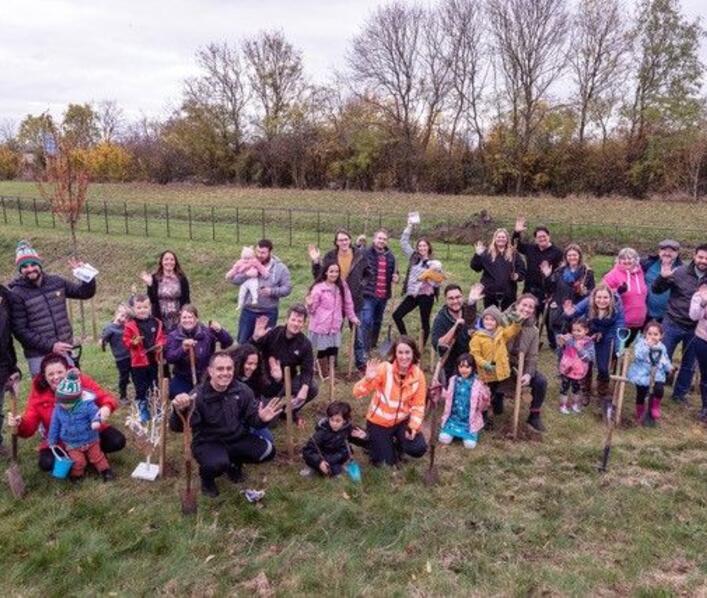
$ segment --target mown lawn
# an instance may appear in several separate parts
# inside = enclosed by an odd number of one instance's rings
[[[364,468],[364,484],[356,488],[345,480],[314,480],[299,477],[300,464],[275,463],[247,469],[248,481],[240,487],[220,480],[221,498],[200,501],[197,518],[184,519],[179,512],[180,479],[172,477],[153,483],[134,481],[128,476],[141,457],[131,447],[110,459],[120,478],[109,486],[91,478],[77,487],[52,480],[34,467],[36,440],[21,442],[22,471],[28,486],[28,498],[18,503],[0,491],[0,587],[5,595],[128,595],[156,593],[167,595],[243,595],[273,592],[279,595],[698,595],[707,593],[705,556],[707,453],[705,430],[694,419],[696,395],[689,410],[678,409],[668,402],[660,430],[626,428],[619,431],[608,474],[596,473],[604,431],[593,407],[579,417],[560,416],[556,409],[557,386],[553,378],[544,417],[549,430],[543,441],[509,442],[498,429],[483,436],[479,447],[470,453],[455,445],[440,451],[442,484],[430,490],[421,483],[425,463],[409,463],[399,472]],[[81,232],[81,255],[101,270],[97,307],[101,326],[160,251],[169,246],[177,252],[193,285],[193,296],[205,319],[215,318],[234,330],[234,290],[222,278],[244,241],[260,237],[258,225],[245,224],[239,242],[224,235],[211,242],[205,228],[195,241]],[[11,275],[16,239],[30,237],[52,269],[66,274],[67,237],[62,230],[36,229],[30,223],[0,227],[0,275],[4,281]],[[276,251],[290,266],[297,287],[290,300],[301,300],[310,281],[304,246],[316,240],[316,231],[297,229],[291,247],[286,236],[276,237]],[[83,367],[100,381],[115,387],[112,359],[86,340]],[[469,247],[450,246],[444,261],[454,279],[467,285],[477,277],[468,269]],[[250,506],[238,492],[245,486],[267,490],[262,507]],[[308,428],[296,438],[303,444],[325,399],[307,411]],[[170,460],[179,469],[180,436],[171,435]],[[592,264],[601,273],[609,267],[608,257],[596,256]],[[542,362],[544,372],[553,372],[554,358],[545,350]],[[336,396],[350,398],[350,384],[339,382]],[[365,413],[366,401],[353,402],[359,422]],[[630,415],[633,393],[627,392],[625,414]],[[119,425],[125,414],[117,413],[113,418]]]

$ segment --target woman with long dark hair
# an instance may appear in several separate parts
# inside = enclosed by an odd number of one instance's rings
[[[147,286],[147,294],[150,299],[154,316],[162,321],[165,331],[169,332],[178,326],[181,307],[190,303],[190,288],[188,280],[182,269],[175,253],[169,250],[165,250],[160,254],[156,270],[151,274],[145,271],[141,273],[140,277]]]

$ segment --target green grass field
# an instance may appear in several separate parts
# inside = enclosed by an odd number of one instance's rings
[[[604,432],[593,406],[580,416],[561,416],[556,409],[557,386],[553,377],[544,415],[549,430],[542,441],[509,442],[498,430],[483,434],[478,448],[469,452],[456,445],[439,450],[442,484],[430,490],[421,483],[426,462],[408,463],[398,472],[364,467],[364,485],[355,488],[349,481],[300,478],[300,464],[277,462],[247,469],[248,481],[238,487],[220,479],[221,496],[216,500],[200,499],[198,516],[183,519],[179,507],[180,478],[172,477],[150,484],[129,478],[141,456],[131,447],[110,459],[120,479],[109,486],[92,477],[77,487],[53,480],[35,468],[35,440],[21,442],[21,468],[29,489],[25,501],[15,502],[4,488],[0,493],[0,588],[5,595],[250,595],[549,595],[706,595],[707,562],[705,558],[707,453],[705,430],[693,419],[698,398],[693,393],[688,411],[667,403],[661,428],[650,430],[629,426],[618,431],[608,474],[596,473]],[[211,223],[199,223],[193,242],[184,237],[166,239],[157,223],[152,235],[80,232],[81,256],[101,270],[96,301],[99,327],[109,320],[113,307],[128,295],[141,270],[152,265],[159,251],[171,247],[182,260],[203,319],[216,319],[235,330],[234,289],[222,279],[243,243],[259,239],[261,228],[257,223],[242,223],[238,240],[219,228],[216,241],[211,240]],[[67,274],[68,236],[63,229],[37,228],[32,220],[0,226],[0,277],[11,277],[15,242],[30,237],[52,271]],[[276,253],[290,265],[296,289],[285,305],[303,298],[310,281],[305,245],[318,239],[315,228],[296,225],[291,246],[286,230],[275,235]],[[95,186],[93,192],[160,202],[200,197],[207,206],[219,196],[229,202],[227,188],[182,188]],[[87,341],[82,367],[106,386],[116,387],[112,358]],[[232,192],[234,197],[293,206],[309,200],[331,205],[325,193],[254,192]],[[469,246],[448,245],[440,254],[454,279],[467,285],[477,278],[468,268]],[[262,507],[249,505],[238,492],[246,486],[267,490]],[[677,204],[669,224],[688,226],[707,220],[689,217],[685,204]],[[307,410],[308,428],[297,435],[299,445],[305,441],[326,399],[321,398]],[[494,199],[509,216],[530,204],[513,200]],[[351,210],[364,194],[327,194]],[[414,196],[391,195],[403,221]],[[180,436],[170,435],[170,461],[179,469]],[[34,195],[32,187],[2,184],[1,192]],[[544,373],[554,373],[554,357],[546,350],[541,358]],[[595,255],[591,261],[598,272],[607,270],[611,259]],[[350,384],[338,381],[337,397],[350,399]],[[596,223],[622,217],[619,210],[596,215]],[[630,211],[648,210],[662,204],[633,202]],[[368,402],[352,400],[360,423]],[[439,210],[457,217],[448,198],[442,198]],[[632,390],[627,391],[625,414],[630,420]],[[112,420],[120,426],[126,413],[117,412]],[[320,236],[328,244],[329,232]]]

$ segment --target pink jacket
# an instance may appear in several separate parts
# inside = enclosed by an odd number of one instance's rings
[[[338,286],[331,286],[325,282],[316,283],[310,292],[311,304],[307,305],[310,314],[309,331],[318,334],[333,334],[341,330],[344,313],[350,321],[357,321],[350,291],[346,282],[342,281],[344,290],[344,302],[342,314],[342,299]]]
[[[647,313],[647,303],[648,291],[642,269],[639,264],[631,271],[624,270],[617,264],[604,276],[603,282],[616,292],[622,284],[626,284],[626,291],[620,294],[621,299],[624,310],[625,325],[631,328],[642,327],[645,321]]]
[[[488,409],[490,402],[490,391],[487,385],[476,376],[471,388],[469,426],[470,432],[476,433],[482,429],[484,425],[482,412]],[[442,393],[442,397],[445,402],[444,410],[441,421],[441,426],[444,426],[451,413],[454,395],[455,383],[458,376],[453,376],[449,381],[447,388]]]
[[[584,337],[576,341],[570,335],[561,350],[561,356],[559,364],[559,373],[573,380],[581,380],[585,378],[589,370],[589,366],[595,359],[594,341],[589,337]]]
[[[695,330],[695,335],[702,340],[707,341],[707,302],[703,302],[700,294],[696,292],[692,295],[689,311],[689,315],[691,319],[697,322],[697,326]]]
[[[263,277],[267,277],[267,269],[255,256],[254,258],[240,259],[236,261],[226,275],[226,279],[229,280],[238,274],[242,274],[254,267],[258,272],[259,276]]]

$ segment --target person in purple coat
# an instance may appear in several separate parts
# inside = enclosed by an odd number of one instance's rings
[[[169,393],[170,399],[181,393],[188,393],[194,388],[189,348],[193,348],[197,382],[201,380],[211,357],[217,350],[216,343],[218,342],[222,350],[232,345],[233,340],[229,333],[216,321],[210,321],[208,327],[200,322],[197,309],[193,304],[188,304],[181,307],[178,326],[168,334],[164,356],[168,363],[173,364],[173,375],[170,381]]]

